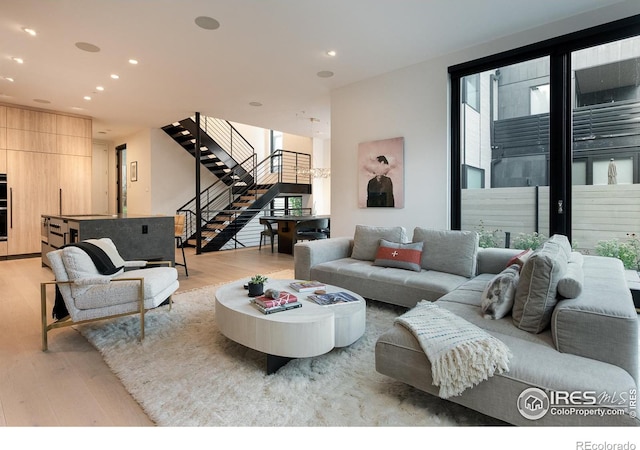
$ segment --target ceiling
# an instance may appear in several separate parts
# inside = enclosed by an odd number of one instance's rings
[[[1,0],[0,5],[0,102],[31,106],[93,117],[93,136],[97,139],[116,141],[143,128],[158,128],[198,112],[218,118],[305,136],[330,137],[330,90],[530,28],[617,3],[621,0],[421,0],[24,0]],[[220,24],[216,29],[205,29],[195,25],[198,17],[211,17]],[[91,44],[100,50],[92,52],[78,48],[77,43]],[[23,32],[24,27],[35,29],[36,37]],[[336,50],[336,56],[327,56],[327,50]],[[138,60],[138,65],[129,64],[130,57]],[[23,58],[23,64],[15,63],[14,57]]]

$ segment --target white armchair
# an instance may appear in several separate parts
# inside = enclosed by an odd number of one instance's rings
[[[75,246],[69,246],[47,253],[56,281],[41,282],[42,345],[43,352],[48,350],[47,333],[53,329],[133,314],[140,314],[140,340],[144,339],[144,317],[145,311],[159,306],[167,300],[171,309],[171,296],[179,287],[177,270],[171,266],[171,262],[123,261],[110,238],[83,241],[97,246],[105,252],[100,254],[116,267],[112,274],[104,274],[99,271],[91,256],[82,248]],[[58,288],[69,317],[59,317],[50,324],[47,317],[47,288],[52,284]],[[125,271],[124,267],[150,267]]]

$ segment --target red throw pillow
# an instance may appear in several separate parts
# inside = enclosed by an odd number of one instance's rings
[[[529,258],[533,252],[531,248],[528,249],[523,251],[509,260],[506,265],[507,268],[514,264],[517,264],[520,268],[521,269]]]
[[[423,246],[424,242],[408,243],[395,243],[381,239],[377,253],[373,264],[377,266],[391,267],[421,272],[421,259]]]

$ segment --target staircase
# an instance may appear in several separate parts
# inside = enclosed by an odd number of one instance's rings
[[[236,246],[247,246],[238,237],[240,232],[250,224],[257,222],[257,217],[264,209],[270,209],[270,202],[281,194],[311,194],[311,180],[307,170],[305,175],[301,175],[302,169],[310,169],[310,155],[286,150],[279,150],[263,160],[258,162],[253,148],[228,122],[217,119],[206,118],[200,137],[201,145],[201,155],[200,162],[212,172],[218,179],[200,192],[200,212],[196,211],[196,201],[195,197],[178,209],[176,213],[186,215],[185,234],[182,239],[188,246],[197,246],[198,238],[198,216],[200,220],[200,252],[219,251],[232,240]],[[195,144],[196,140],[197,126],[193,118],[188,118],[163,127],[164,131],[176,141],[180,146],[195,157],[196,151]],[[226,128],[226,134],[220,130]]]
[[[225,174],[230,172],[231,168],[236,167],[239,161],[245,160],[256,153],[254,149],[238,131],[227,121],[204,116],[201,120],[201,152],[200,161],[208,170],[219,178],[223,178]],[[196,157],[196,136],[198,127],[193,116],[163,127],[162,128],[166,133],[192,156]],[[247,171],[239,170],[236,174],[241,177],[248,175]]]

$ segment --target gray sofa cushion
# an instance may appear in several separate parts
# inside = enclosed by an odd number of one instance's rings
[[[380,239],[384,239],[388,241],[400,243],[406,242],[407,238],[405,228],[400,226],[392,227],[379,227],[373,226],[357,225],[355,230],[353,248],[351,256],[352,258],[365,261],[374,261],[380,243]]]
[[[585,286],[580,296],[574,299],[561,300],[554,309],[551,324],[551,330],[556,348],[561,352],[574,354],[604,361],[624,368],[638,381],[638,316],[634,307],[630,291],[626,285],[624,268],[621,261],[614,258],[595,256],[584,256],[584,268]]]
[[[564,253],[568,261],[570,259],[572,251],[571,245],[568,239],[565,235],[558,234],[554,234],[544,243],[553,243],[558,244]]]
[[[422,267],[420,265],[423,246],[423,242],[413,243],[395,243],[381,238],[379,247],[373,265],[385,267],[392,267],[420,272]]]
[[[351,258],[340,259],[315,265],[310,270],[310,278],[357,292],[363,297],[403,306],[412,307],[422,300],[434,301],[468,281],[468,279],[457,275],[441,272],[423,270],[419,273],[402,269],[374,266],[372,261],[363,261]]]
[[[479,237],[476,231],[440,230],[415,227],[412,242],[424,242],[421,265],[424,269],[444,272],[470,278],[475,276],[477,256],[479,245]]]
[[[563,278],[559,280],[557,287],[558,294],[565,298],[570,299],[578,297],[582,291],[584,280],[584,275],[582,267],[583,265],[583,254],[576,252],[572,252],[567,266],[567,270]]]
[[[557,302],[557,285],[559,281],[565,274],[569,256],[560,239],[556,238],[547,241],[531,255],[524,265],[521,271],[512,313],[513,322],[520,329],[533,333],[540,333],[549,326],[553,309]]]

